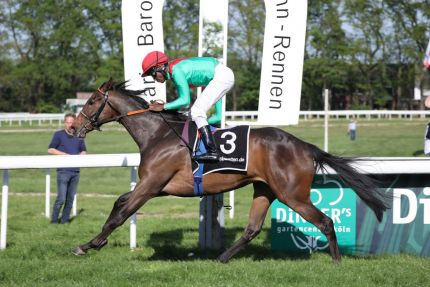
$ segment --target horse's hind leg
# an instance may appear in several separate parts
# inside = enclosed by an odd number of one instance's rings
[[[277,181],[278,184],[272,185],[271,186],[280,201],[288,206],[302,216],[307,221],[315,225],[328,239],[330,251],[333,261],[340,262],[341,256],[336,237],[334,226],[332,219],[327,216],[315,207],[310,200],[310,191],[312,180],[309,176],[304,175],[302,176],[296,176],[295,179],[281,185],[281,181]]]
[[[275,196],[267,185],[263,183],[254,183],[254,197],[250,211],[249,218],[249,223],[240,239],[235,242],[231,247],[219,256],[218,260],[224,263],[228,262],[229,260],[243,248],[254,238],[260,233],[268,209],[275,198]]]
[[[310,222],[316,226],[327,238],[329,242],[330,253],[334,262],[341,262],[341,254],[338,245],[336,236],[333,222],[331,218],[327,216],[315,207],[309,199],[309,202],[300,203],[296,202],[293,209],[298,213],[306,220]]]

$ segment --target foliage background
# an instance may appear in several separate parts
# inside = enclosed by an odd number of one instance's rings
[[[426,0],[308,0],[307,32],[301,108],[305,110],[322,109],[322,91],[326,88],[331,89],[331,109],[423,109],[422,102],[413,100],[414,87],[425,87],[430,77],[422,67],[422,61],[429,36],[430,18],[430,6]],[[121,27],[121,0],[46,0],[41,2],[34,0],[0,0],[0,112],[28,111],[33,112],[59,112],[66,98],[74,98],[77,91],[91,91],[110,76],[118,80],[123,80],[122,34]],[[256,110],[258,103],[258,98],[265,16],[263,0],[230,0],[229,44],[228,65],[235,71],[236,85],[227,99],[227,110]],[[197,55],[199,0],[166,0],[164,10],[165,51],[172,57]],[[175,89],[168,85],[168,98],[175,98]],[[136,59],[136,65],[140,65],[141,59]]]

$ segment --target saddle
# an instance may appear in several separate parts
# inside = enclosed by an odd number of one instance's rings
[[[220,161],[211,163],[198,162],[192,159],[192,170],[194,177],[194,194],[197,196],[203,196],[203,183],[202,179],[204,175],[215,172],[222,171],[247,172],[248,163],[249,139],[250,126],[237,126],[232,128],[222,129],[218,129],[211,126],[211,130],[214,135],[220,157]],[[205,153],[205,147],[198,134],[197,127],[193,121],[187,120],[182,133],[182,138],[193,148],[190,152],[191,159],[194,154],[200,155],[199,154]],[[181,145],[187,145],[181,141]]]

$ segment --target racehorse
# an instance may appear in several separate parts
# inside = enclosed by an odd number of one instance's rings
[[[305,142],[280,129],[272,127],[251,129],[249,137],[249,159],[247,171],[242,173],[234,172],[215,172],[203,176],[203,188],[206,196],[233,190],[252,183],[254,188],[253,200],[249,215],[249,223],[240,239],[218,257],[221,262],[227,262],[260,233],[267,212],[272,202],[276,199],[288,206],[317,227],[327,237],[331,256],[335,262],[339,262],[341,257],[332,220],[313,205],[310,199],[311,184],[318,169],[325,170],[327,165],[336,171],[338,175],[374,212],[380,222],[384,211],[388,208],[387,199],[383,193],[377,190],[373,179],[355,169],[353,165],[355,159],[336,156],[325,152],[313,145]],[[104,83],[92,94],[75,121],[74,127],[76,136],[82,137],[108,122],[117,121],[124,126],[139,147],[141,159],[138,171],[140,179],[133,192],[127,192],[117,199],[109,216],[100,233],[87,243],[77,247],[72,251],[76,255],[84,255],[91,249],[99,250],[106,245],[108,236],[149,200],[156,197],[167,195],[190,197],[194,195],[193,188],[192,162],[189,149],[180,144],[179,134],[184,126],[184,117],[175,112],[152,111],[148,102],[138,96],[144,91],[134,91],[126,89],[126,82],[116,84],[111,79]]]

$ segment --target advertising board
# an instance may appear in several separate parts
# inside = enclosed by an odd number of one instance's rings
[[[382,222],[378,222],[372,210],[361,201],[351,188],[345,187],[339,178],[324,175],[316,177],[311,192],[311,199],[314,205],[333,220],[340,250],[344,254],[362,254],[407,253],[426,256],[430,256],[430,179],[425,175],[392,175],[379,177],[382,189],[391,197],[391,208],[385,212]],[[284,251],[295,253],[308,253],[320,250],[328,250],[328,243],[326,237],[313,225],[305,220],[287,206],[275,200],[271,208],[271,241],[273,250]]]

